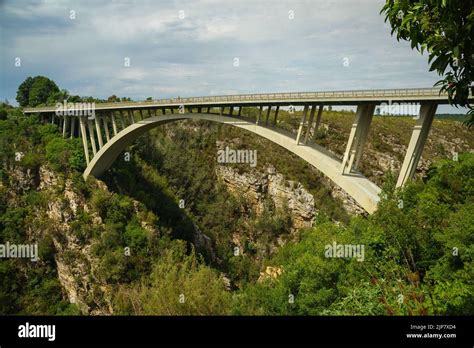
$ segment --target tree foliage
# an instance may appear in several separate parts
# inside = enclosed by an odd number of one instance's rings
[[[55,82],[43,76],[37,76],[33,78],[29,77],[19,86],[17,93],[17,100],[20,106],[24,107],[28,106],[33,107],[41,105],[46,104],[51,95],[58,93],[59,89]]]
[[[202,263],[193,251],[188,256],[184,242],[176,242],[171,245],[154,265],[150,278],[144,278],[138,285],[131,287],[121,287],[116,298],[116,304],[120,312],[128,314],[147,315],[223,315],[229,313],[231,304],[231,296],[225,289],[223,281],[216,272]]]
[[[426,183],[414,182],[401,191],[386,190],[387,198],[383,199],[376,213],[368,219],[353,218],[349,226],[338,226],[321,216],[314,228],[304,232],[300,241],[290,243],[283,247],[269,263],[283,270],[280,276],[249,285],[240,292],[233,307],[236,314],[305,315],[469,315],[474,314],[474,225],[471,220],[474,207],[474,154],[464,154],[456,161],[442,161],[432,168]],[[324,257],[325,246],[335,241],[339,244],[364,245],[365,255],[362,262],[349,258],[341,259]],[[289,302],[289,295],[294,296],[294,303]],[[403,207],[398,203],[403,200]]]
[[[470,89],[474,90],[474,45],[472,39],[474,35],[474,0],[387,0],[381,12],[385,14],[385,20],[390,22],[392,29],[392,34],[396,32],[397,40],[403,39],[411,42],[411,47],[415,48],[421,52],[427,51],[429,55],[430,71],[434,70],[444,78],[435,85],[441,85],[441,91],[446,91],[452,104],[457,106],[468,107],[470,116],[466,123],[471,127],[474,123],[474,111],[468,100]]]

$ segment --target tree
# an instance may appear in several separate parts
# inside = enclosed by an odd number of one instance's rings
[[[440,92],[447,92],[451,105],[469,108],[466,124],[470,127],[474,124],[474,109],[468,100],[470,88],[474,94],[473,82],[474,78],[474,46],[472,42],[474,35],[474,0],[387,0],[380,13],[385,13],[385,21],[389,21],[392,27],[392,36],[395,31],[398,40],[402,39],[411,42],[411,47],[419,50],[422,54],[426,50],[429,55],[430,71],[436,70],[443,79],[437,82],[434,86],[441,86]]]
[[[42,104],[46,104],[47,101],[50,95],[59,91],[59,89],[55,82],[45,77],[41,76],[36,76],[38,77],[33,78],[33,83],[30,90],[29,95],[29,106],[37,106]]]
[[[110,102],[116,102],[120,101],[120,97],[119,99],[116,95],[111,95],[113,96],[108,97],[107,101]]]
[[[130,286],[120,285],[114,299],[116,311],[121,314],[150,315],[222,315],[229,314],[231,305],[231,296],[226,290],[219,273],[204,264],[192,249],[189,255],[186,251],[186,245],[184,241],[175,241],[167,248],[153,266],[153,269],[149,278],[144,278],[140,283]]]
[[[72,100],[69,100],[69,93],[67,90],[63,89],[59,91],[53,93],[48,97],[47,104],[52,105],[53,105],[58,102],[62,103],[64,100],[68,100],[68,101],[73,102]]]
[[[17,99],[19,105],[23,107],[28,106],[34,107],[42,104],[46,104],[50,96],[59,92],[59,89],[55,82],[43,76],[37,76],[33,78],[29,77],[19,86],[17,93]]]
[[[24,83],[21,83],[18,89],[16,99],[20,106],[23,107],[28,106],[29,100],[29,94],[31,87],[33,83],[33,77],[29,77],[22,82]]]
[[[80,171],[84,169],[84,158],[82,150],[80,146],[80,140],[71,140],[54,137],[45,145],[46,157],[53,169],[59,172],[65,172],[71,169]]]

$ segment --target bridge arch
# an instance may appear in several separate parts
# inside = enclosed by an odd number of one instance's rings
[[[279,128],[257,124],[252,120],[241,116],[235,117],[222,115],[199,113],[185,113],[183,114],[171,114],[149,117],[131,124],[113,137],[97,152],[88,165],[83,175],[85,179],[90,175],[98,177],[108,170],[116,159],[125,148],[140,136],[154,128],[166,123],[187,119],[204,120],[235,126],[263,137],[297,155],[320,171],[346,192],[369,213],[373,213],[376,209],[381,189],[360,173],[345,174],[341,172],[341,161],[323,147],[313,143],[302,145],[295,141],[294,135]]]

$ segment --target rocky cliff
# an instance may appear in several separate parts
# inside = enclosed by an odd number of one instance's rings
[[[47,235],[51,237],[54,247],[54,261],[56,265],[57,274],[65,296],[71,303],[76,304],[82,313],[93,315],[109,315],[114,313],[111,302],[112,287],[104,281],[100,273],[100,258],[94,255],[92,249],[97,239],[82,238],[74,228],[74,221],[80,219],[80,215],[85,212],[91,215],[92,229],[102,230],[103,222],[99,215],[93,211],[84,193],[73,184],[72,180],[61,176],[42,165],[37,171],[11,168],[9,179],[9,186],[16,188],[7,199],[13,204],[27,191],[32,190],[41,193],[43,197],[48,197],[45,206],[35,207],[33,221],[29,221],[27,231],[27,239],[34,242],[42,239]],[[108,191],[106,186],[102,181],[97,181],[93,184],[97,189]],[[144,221],[140,221],[143,228],[154,233],[159,233]],[[134,201],[135,212],[138,218],[141,207],[138,201]]]
[[[265,173],[253,172],[248,172],[240,174],[232,167],[220,165],[216,167],[216,175],[226,186],[232,192],[237,192],[243,194],[254,211],[259,214],[263,211],[265,198],[270,197],[277,208],[282,209],[287,208],[292,218],[292,228],[297,229],[304,227],[310,227],[317,212],[314,203],[314,198],[300,183],[285,179],[282,174],[276,172],[275,168],[270,165]]]
[[[265,198],[269,196],[277,208],[288,208],[292,221],[292,229],[299,229],[305,227],[310,227],[318,211],[315,207],[315,200],[313,196],[301,183],[286,179],[282,174],[276,172],[274,166],[268,166],[265,173],[254,171],[240,173],[235,169],[229,166],[220,165],[216,167],[216,176],[222,181],[231,192],[242,194],[255,212],[259,214],[263,211]],[[367,214],[361,206],[351,197],[344,191],[330,180],[324,178],[325,185],[330,187],[331,195],[340,200],[345,210],[353,215],[365,215]]]

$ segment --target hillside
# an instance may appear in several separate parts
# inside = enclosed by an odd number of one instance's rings
[[[19,109],[7,108],[7,120],[0,121],[1,171],[0,232],[1,242],[39,242],[40,260],[34,264],[20,259],[1,259],[1,312],[11,314],[269,314],[363,314],[464,314],[473,312],[472,259],[472,223],[474,162],[472,133],[454,120],[436,120],[422,159],[422,181],[417,181],[401,192],[393,193],[393,178],[386,165],[399,165],[403,148],[407,143],[414,120],[403,118],[375,117],[361,171],[377,182],[384,184],[387,195],[376,214],[368,217],[345,195],[314,169],[295,156],[261,138],[241,130],[205,122],[180,122],[155,129],[130,147],[131,161],[119,159],[101,181],[92,178],[86,184],[80,175],[85,165],[79,140],[62,139],[54,125],[41,125],[36,117],[24,118]],[[315,140],[340,155],[343,151],[353,113],[328,111],[323,114],[323,125]],[[257,149],[258,166],[217,164],[216,150],[223,147]],[[325,246],[333,242],[365,245],[364,262],[324,257]],[[286,115],[282,112],[280,126],[295,131],[299,115]],[[460,152],[458,161],[452,161],[452,151]]]

